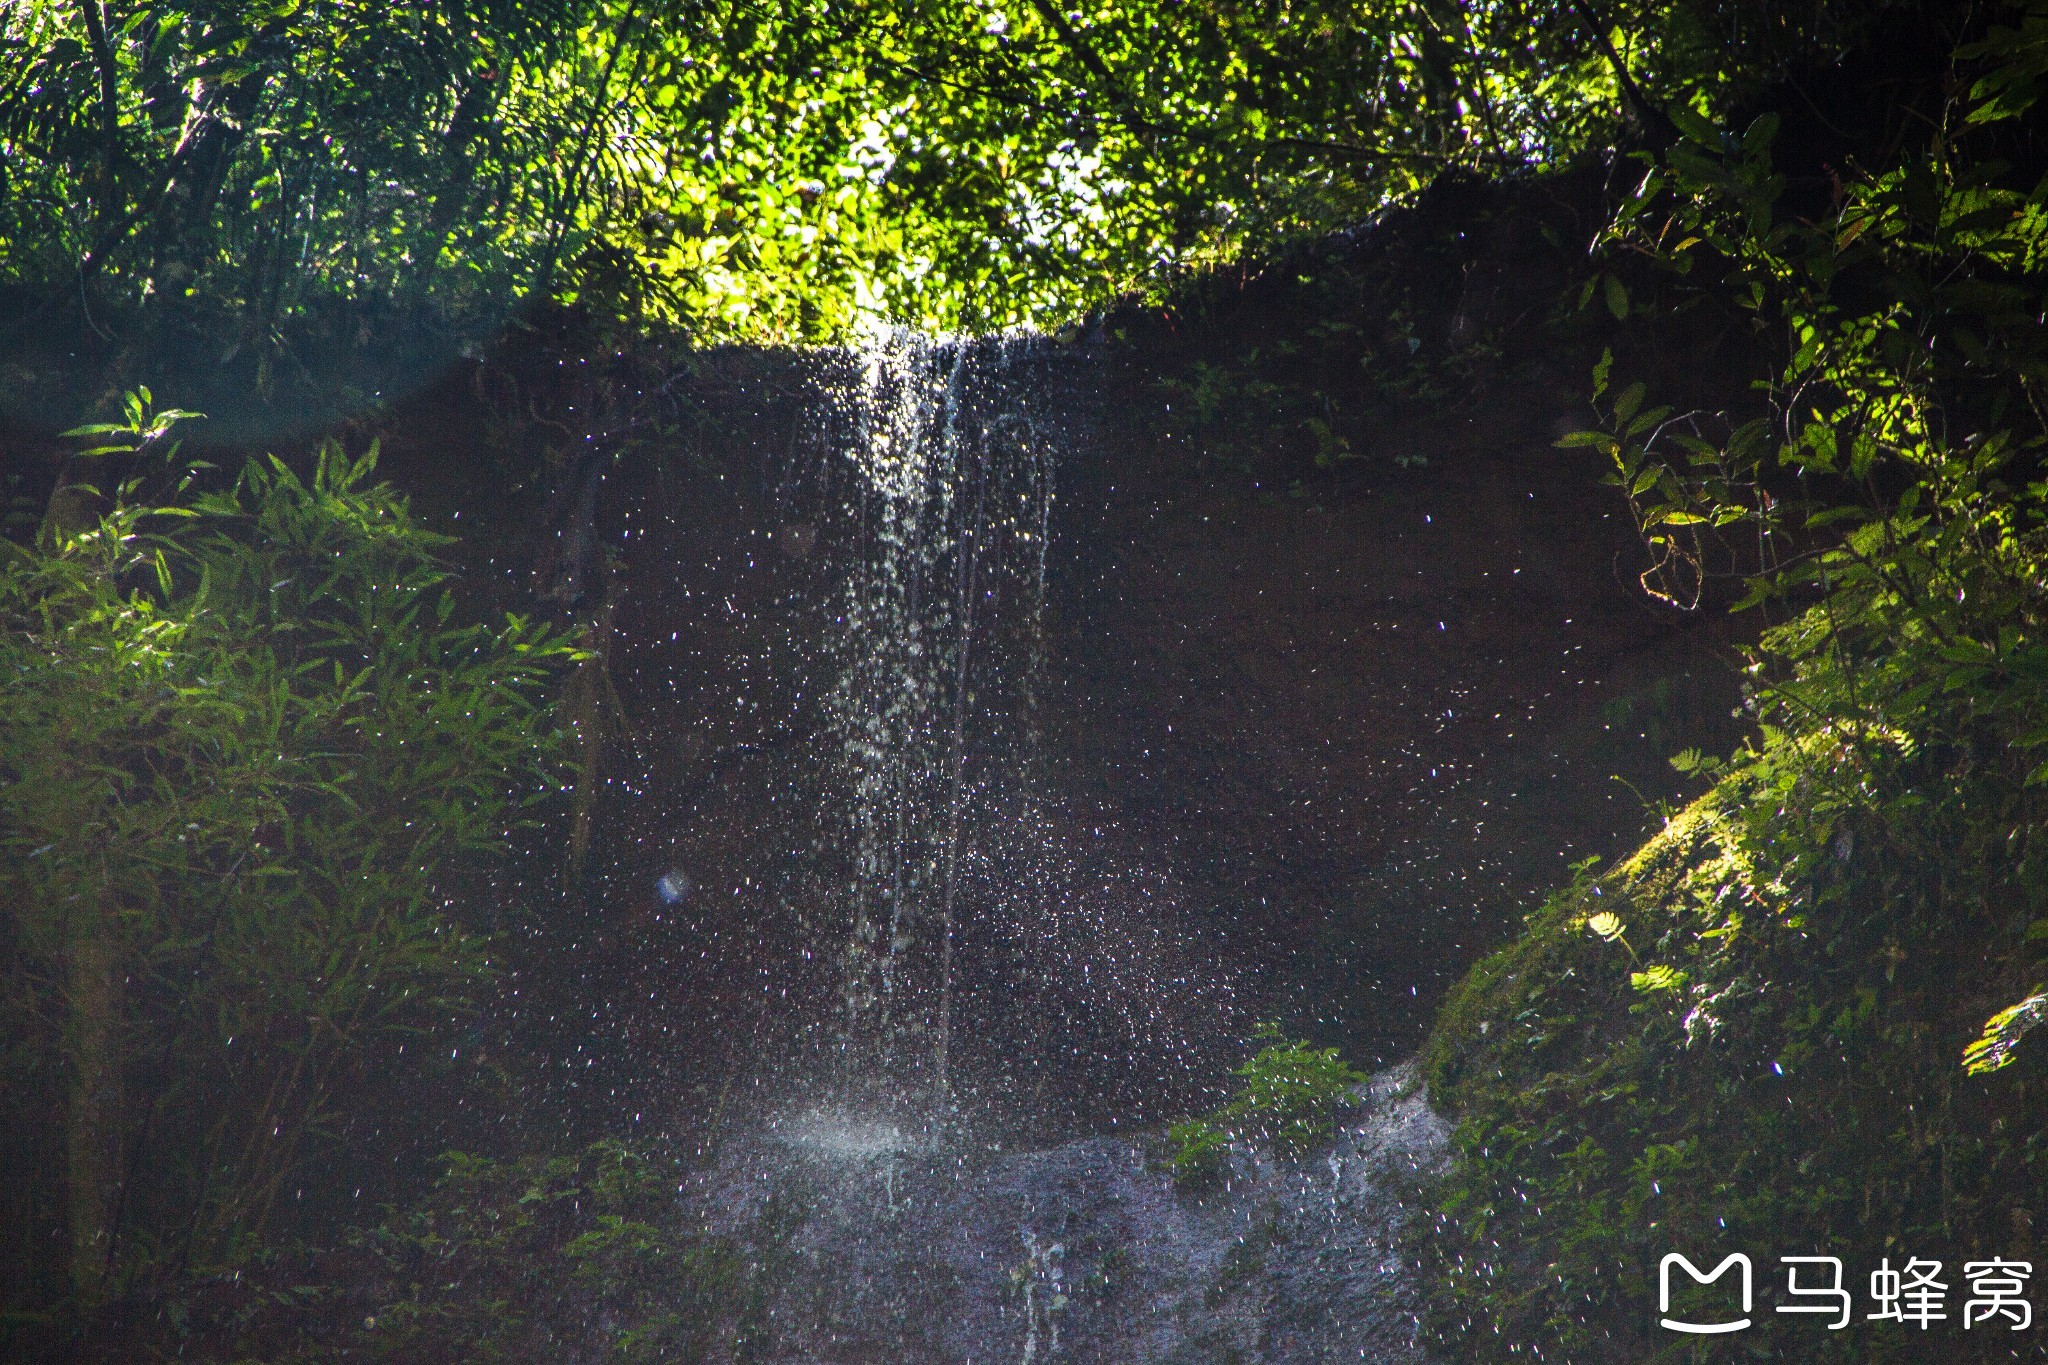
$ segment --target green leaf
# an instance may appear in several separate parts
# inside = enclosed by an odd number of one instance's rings
[[[1608,310],[1616,320],[1627,319],[1630,309],[1629,293],[1619,278],[1610,273],[1603,277],[1604,300]]]
[[[1669,416],[1673,410],[1670,405],[1658,405],[1639,414],[1630,422],[1624,434],[1626,438],[1633,439],[1653,430]]]
[[[1713,122],[1682,101],[1676,101],[1669,106],[1668,113],[1673,123],[1688,140],[1700,147],[1716,153],[1721,150],[1721,131]]]
[[[2048,988],[2042,988],[2016,1004],[2000,1011],[1987,1020],[1981,1036],[1965,1048],[1962,1065],[1969,1074],[1982,1075],[2001,1069],[2014,1060],[2015,1049],[2023,1037],[2048,1019]]]
[[[1630,979],[1631,986],[1639,992],[1650,993],[1673,992],[1682,988],[1688,980],[1686,973],[1663,964],[1652,964],[1639,971],[1632,973]]]
[[[1780,116],[1773,112],[1766,112],[1755,119],[1743,135],[1743,149],[1746,156],[1756,158],[1768,151],[1780,128]]]

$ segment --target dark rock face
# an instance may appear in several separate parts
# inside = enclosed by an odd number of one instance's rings
[[[1632,583],[1635,531],[1593,459],[1549,444],[1583,404],[1581,379],[1522,372],[1462,411],[1397,413],[1381,436],[1426,463],[1364,458],[1346,486],[1303,497],[1204,478],[1190,437],[1159,425],[1170,395],[1155,382],[1166,359],[1133,346],[1058,347],[1072,421],[1054,453],[1042,615],[992,600],[976,660],[1043,658],[1038,677],[996,667],[978,705],[1029,690],[1007,739],[968,730],[968,813],[995,808],[975,794],[1030,785],[1033,820],[971,818],[962,842],[956,1075],[1010,1095],[1034,1142],[1170,1119],[1204,1107],[1254,1021],[1274,1018],[1371,1068],[1412,1051],[1441,992],[1582,858],[1628,846],[1646,820],[1642,799],[1679,795],[1667,755],[1726,729],[1734,691],[1725,618],[1654,610]],[[850,823],[829,711],[842,663],[830,650],[863,532],[844,512],[853,471],[820,392],[824,364],[755,356],[700,362],[691,389],[709,412],[699,452],[636,453],[610,467],[591,511],[619,595],[607,652],[609,731],[586,872],[544,918],[550,966],[520,1008],[565,1022],[553,1073],[594,1109],[686,1128],[727,1082],[835,1027],[851,876],[831,848]],[[531,533],[471,516],[451,524],[491,557],[468,581],[531,590]],[[677,867],[694,888],[675,901],[659,888]]]
[[[535,1056],[545,1098],[530,1107],[575,1129],[601,1132],[627,1120],[695,1141],[728,1090],[785,1095],[859,1074],[843,1044],[862,919],[903,881],[925,923],[903,958],[927,986],[896,1018],[943,1021],[954,1095],[1005,1108],[986,1125],[1039,1162],[1080,1162],[1084,1134],[1125,1133],[1207,1108],[1257,1020],[1381,1067],[1418,1046],[1442,991],[1566,878],[1571,863],[1627,847],[1650,819],[1645,800],[1684,794],[1665,760],[1674,750],[1723,747],[1738,636],[1720,615],[1652,607],[1634,582],[1643,547],[1598,459],[1553,441],[1586,421],[1587,372],[1603,339],[1582,327],[1566,339],[1542,321],[1567,272],[1535,245],[1550,208],[1463,192],[1373,231],[1345,288],[1220,279],[1204,307],[998,349],[1017,364],[935,384],[928,420],[897,432],[843,395],[879,359],[874,353],[693,355],[653,377],[620,374],[616,355],[485,368],[386,442],[386,465],[464,537],[464,588],[485,606],[531,611],[538,601],[603,645],[590,675],[588,852],[506,891],[530,932],[504,1035]],[[897,783],[914,837],[891,836],[889,858],[863,863],[858,837],[883,828],[847,777],[847,658],[869,637],[846,608],[881,547],[944,522],[956,528],[908,557],[918,601],[953,603],[948,621],[975,615],[969,669],[948,668],[943,649],[966,632],[923,628],[884,651],[918,687],[870,686],[887,761],[940,779]],[[978,561],[958,549],[983,484],[972,461],[914,517],[876,494],[874,429],[912,437],[917,429],[973,429],[986,447],[1044,418],[1044,517],[1010,519],[1007,556]],[[508,430],[546,456],[537,481],[501,489],[488,478]],[[1015,1227],[975,1254],[1014,1269],[1032,1258]],[[1033,1233],[1062,1248],[1066,1284],[1092,1273],[1074,1239],[1051,1227]],[[1028,543],[1043,574],[987,573]],[[1100,1193],[1122,1147],[1101,1147],[1084,1185]],[[1093,1301],[1075,1291],[1063,1309],[1072,1346]],[[949,1011],[928,1008],[951,943]],[[634,398],[659,410],[632,421],[603,415]],[[928,1026],[896,1058],[939,1053]],[[847,1288],[870,1322],[872,1282]],[[478,476],[451,482],[450,451]]]
[[[1197,1192],[1176,1187],[1143,1141],[1093,1136],[1042,1150],[942,1155],[903,1130],[823,1110],[763,1124],[728,1144],[721,1159],[683,1198],[708,1225],[746,1245],[766,1304],[767,1339],[751,1342],[752,1360],[812,1365],[890,1362],[894,1365],[1218,1365],[1300,1365],[1337,1360],[1406,1365],[1424,1358],[1416,1339],[1415,1286],[1398,1250],[1409,1184],[1444,1160],[1448,1125],[1430,1109],[1410,1063],[1375,1076],[1330,1143],[1295,1160],[1239,1149],[1224,1180]]]
[[[1645,822],[1644,800],[1678,795],[1666,758],[1694,736],[1718,744],[1735,694],[1727,617],[1654,611],[1627,575],[1638,547],[1625,508],[1589,460],[1548,448],[1553,420],[1580,400],[1563,388],[1516,406],[1414,426],[1406,435],[1429,449],[1427,467],[1377,469],[1370,494],[1343,501],[1248,497],[1193,487],[1165,443],[1139,444],[1127,409],[1103,439],[1116,461],[1078,459],[1066,476],[1055,706],[1046,723],[1070,800],[1125,844],[1171,862],[1181,884],[1181,915],[1211,931],[1219,954],[1250,965],[1259,1012],[1310,1020],[1364,1064],[1391,1061],[1413,1048],[1440,992],[1582,858],[1626,847]]]

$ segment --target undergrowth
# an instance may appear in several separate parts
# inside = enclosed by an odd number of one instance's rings
[[[1644,1361],[1690,1359],[1694,1344],[1655,1326],[1658,1262],[1673,1251],[1706,1268],[1739,1250],[1756,1262],[1759,1307],[1741,1345],[1766,1359],[1863,1361],[1932,1359],[1917,1331],[1863,1323],[1833,1334],[1810,1318],[1777,1316],[1787,1278],[1779,1256],[1836,1255],[1863,1317],[1869,1272],[1917,1256],[1943,1260],[1958,1291],[1964,1261],[2032,1253],[2032,1213],[2048,1194],[2048,1150],[2039,1120],[2048,1084],[2039,1056],[1983,1080],[1964,1074],[1957,1057],[2040,939],[2040,888],[2006,846],[2012,824],[1984,819],[1998,792],[1964,753],[1916,753],[1895,737],[1838,733],[1783,740],[1743,762],[1625,863],[1603,874],[1589,868],[1531,917],[1525,936],[1478,966],[1450,997],[1425,1055],[1431,1096],[1457,1118],[1456,1161],[1418,1248],[1436,1295],[1433,1330],[1475,1360]],[[1981,1329],[1942,1341],[1943,1359],[2004,1357],[2011,1343]]]
[[[749,1342],[761,1334],[758,1272],[730,1240],[690,1227],[676,1197],[688,1162],[668,1145],[601,1141],[569,1154],[498,1160],[451,1152],[433,1189],[414,1203],[390,1209],[374,1224],[348,1230],[330,1247],[275,1250],[233,1278],[196,1284],[156,1305],[178,1358],[199,1361],[263,1361],[304,1365],[350,1360],[402,1363],[573,1360],[644,1362],[745,1358]]]
[[[1283,1152],[1298,1152],[1333,1133],[1336,1109],[1369,1077],[1344,1062],[1336,1048],[1314,1049],[1305,1042],[1284,1040],[1276,1026],[1262,1024],[1254,1036],[1268,1041],[1266,1046],[1233,1073],[1243,1082],[1225,1103],[1207,1114],[1176,1123],[1168,1129],[1170,1171],[1181,1181],[1198,1182],[1219,1175],[1233,1143],[1264,1142]]]

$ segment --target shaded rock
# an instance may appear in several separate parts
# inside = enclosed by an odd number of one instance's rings
[[[728,1150],[685,1197],[711,1227],[748,1248],[759,1298],[748,1358],[776,1362],[895,1362],[899,1365],[1072,1362],[1076,1365],[1305,1365],[1323,1361],[1420,1362],[1413,1276],[1397,1250],[1411,1183],[1443,1161],[1449,1126],[1429,1108],[1412,1062],[1375,1076],[1330,1143],[1295,1160],[1237,1149],[1224,1179],[1198,1192],[1177,1187],[1162,1168],[1156,1143],[1100,1135],[1034,1151],[944,1154],[917,1132],[821,1110],[768,1125]]]

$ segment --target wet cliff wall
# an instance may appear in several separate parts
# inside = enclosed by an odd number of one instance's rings
[[[1617,337],[1671,385],[1708,385],[1714,360],[1696,337],[1638,333],[1603,309],[1572,309],[1572,256],[1601,186],[1592,180],[1534,187],[1447,186],[1410,214],[1255,271],[1196,282],[1176,309],[1118,314],[1050,341],[1072,419],[1055,459],[1043,682],[1034,704],[1043,829],[1088,943],[1018,969],[1034,980],[1100,974],[1149,945],[1141,981],[1169,1021],[1141,1064],[1102,996],[1060,989],[988,1004],[982,1060],[1027,1094],[1068,1096],[1055,1130],[1182,1113],[1216,1079],[1254,1019],[1271,1016],[1373,1062],[1412,1050],[1443,990],[1581,859],[1626,847],[1679,788],[1667,755],[1731,732],[1731,622],[1652,605],[1634,581],[1641,549],[1595,458],[1551,443],[1581,423],[1591,361]],[[744,1059],[794,1045],[785,1025],[832,1012],[837,968],[816,951],[837,875],[817,847],[827,796],[814,777],[833,663],[818,649],[844,565],[825,512],[793,495],[792,471],[829,466],[829,393],[846,357],[604,353],[568,331],[462,375],[382,424],[387,469],[462,538],[466,571],[482,599],[606,621],[602,755],[588,853],[535,890],[540,980],[519,1009],[551,1016],[551,1074],[599,1107],[676,1113],[713,1102]],[[687,905],[666,906],[652,888],[672,869],[691,883]]]

